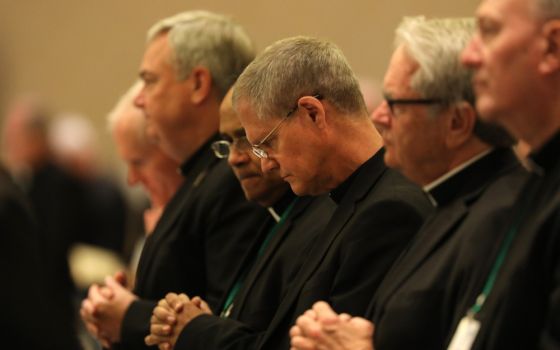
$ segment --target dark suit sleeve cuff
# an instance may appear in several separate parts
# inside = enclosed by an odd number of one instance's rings
[[[136,300],[130,305],[125,314],[121,328],[121,345],[123,349],[157,349],[157,347],[149,347],[145,344],[144,339],[150,332],[150,320],[154,308],[156,307],[157,303],[153,301],[143,300]]]
[[[234,320],[221,318],[213,315],[200,315],[192,320],[183,330],[179,336],[174,349],[177,350],[229,349],[227,350],[240,349],[247,350],[256,349],[260,336],[256,331],[244,324]]]

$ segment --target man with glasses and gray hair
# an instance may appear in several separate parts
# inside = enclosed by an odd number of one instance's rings
[[[338,316],[326,303],[320,302],[298,319],[297,324],[291,331],[293,347],[299,350],[322,349],[441,349],[447,346],[455,329],[479,295],[476,288],[485,277],[497,247],[503,239],[503,228],[512,213],[511,209],[527,175],[510,148],[514,141],[502,128],[480,121],[475,110],[470,71],[459,63],[459,55],[475,30],[475,19],[426,19],[422,17],[404,18],[396,32],[396,49],[391,59],[384,81],[385,102],[373,113],[373,119],[385,142],[385,163],[422,187],[436,208],[405,253],[401,255],[380,286],[366,315],[372,322],[360,317]]]
[[[327,196],[309,197],[296,197],[276,171],[263,173],[260,166],[260,159],[253,153],[240,122],[232,106],[231,92],[224,98],[221,109],[220,129],[222,140],[213,142],[213,146],[216,156],[227,159],[242,187],[248,200],[256,201],[260,205],[268,208],[271,214],[270,218],[262,225],[257,240],[244,259],[244,264],[235,272],[236,277],[222,300],[220,307],[214,311],[216,316],[205,313],[203,308],[196,306],[197,302],[184,295],[169,294],[158,305],[154,311],[150,335],[147,339],[148,344],[158,344],[161,348],[166,342],[175,349],[220,349],[229,343],[240,325],[256,333],[265,331],[284,295],[288,290],[292,277],[301,267],[307,250],[324,228],[334,209],[334,204]],[[246,342],[238,340],[237,349],[251,349],[251,338]],[[178,307],[181,311],[176,313]]]
[[[214,157],[211,147],[212,142],[218,139],[219,111],[221,100],[237,77],[254,56],[251,41],[243,29],[227,17],[204,11],[192,11],[178,14],[156,23],[149,31],[146,48],[139,72],[143,85],[134,101],[147,117],[147,129],[164,153],[180,164],[184,181],[168,204],[153,232],[147,239],[139,261],[134,289],[131,293],[114,279],[108,278],[106,287],[112,290],[110,298],[90,295],[99,336],[110,342],[112,346],[125,349],[146,349],[144,338],[149,334],[150,318],[157,301],[172,291],[204,298],[213,309],[218,307],[219,300],[226,291],[237,265],[254,239],[258,226],[266,216],[266,212],[256,205],[245,200],[240,186],[227,163]]]
[[[284,349],[289,347],[288,331],[296,316],[311,306],[317,299],[328,299],[341,311],[362,314],[365,310],[370,297],[390,266],[416,232],[431,207],[421,191],[398,174],[384,166],[382,140],[369,118],[356,78],[340,50],[331,42],[307,37],[297,37],[279,41],[268,48],[250,64],[234,85],[234,106],[255,154],[261,158],[261,166],[264,173],[278,172],[297,195],[316,195],[327,193],[337,206],[325,229],[316,239],[273,317],[265,332],[256,333],[240,324],[220,349]]]

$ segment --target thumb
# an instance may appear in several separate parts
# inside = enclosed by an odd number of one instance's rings
[[[106,276],[105,281],[106,286],[111,288],[112,289],[116,290],[124,288],[116,279],[111,276]]]
[[[124,287],[127,287],[127,277],[124,271],[120,270],[122,271],[117,271],[114,275],[114,279],[120,284]]]

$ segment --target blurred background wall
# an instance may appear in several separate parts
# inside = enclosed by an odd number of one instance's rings
[[[55,114],[72,112],[83,114],[92,119],[100,132],[104,166],[111,168],[118,163],[111,140],[105,129],[105,117],[118,98],[134,80],[143,50],[146,29],[157,20],[180,11],[196,9],[205,9],[228,14],[245,27],[254,40],[259,51],[277,39],[300,34],[316,36],[332,40],[341,47],[358,75],[381,80],[392,48],[393,30],[404,15],[448,16],[472,16],[478,1],[468,0],[290,0],[279,1],[259,0],[111,0],[82,1],[68,0],[0,0],[0,109],[3,113],[12,99],[22,93],[33,92],[43,96]]]

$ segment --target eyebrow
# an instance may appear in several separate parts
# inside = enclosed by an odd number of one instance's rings
[[[145,70],[141,70],[139,74],[139,77],[144,80],[145,79],[149,79],[149,78],[154,76],[154,74],[149,72]]]
[[[246,136],[246,132],[244,128],[240,128],[238,129],[237,129],[233,131],[233,135],[237,137],[244,137]]]
[[[384,99],[391,99],[392,97],[392,93],[391,93],[387,91],[383,90],[382,95]]]

